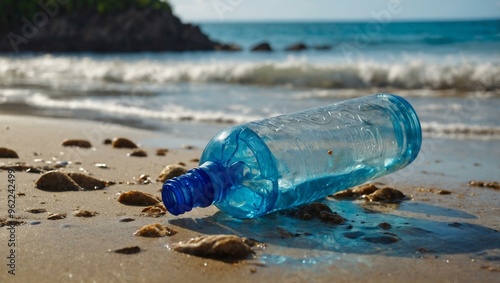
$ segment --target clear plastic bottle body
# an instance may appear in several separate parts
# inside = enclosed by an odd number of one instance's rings
[[[394,95],[384,94],[377,94],[300,112],[265,119],[229,128],[222,131],[211,140],[205,149],[200,160],[200,165],[215,163],[211,167],[224,168],[224,185],[219,185],[213,194],[212,201],[219,209],[231,215],[242,218],[252,218],[312,201],[403,168],[416,158],[421,145],[421,129],[416,113],[406,100]],[[216,182],[222,178],[211,168],[210,179]]]

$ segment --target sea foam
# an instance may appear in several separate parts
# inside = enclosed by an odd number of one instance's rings
[[[418,58],[395,60],[388,62],[369,60],[322,62],[314,62],[307,60],[299,60],[292,58],[284,61],[272,60],[249,61],[209,60],[204,61],[134,60],[115,59],[111,60],[101,60],[91,57],[49,56],[18,58],[0,57],[0,85],[23,84],[48,85],[52,88],[56,88],[74,83],[117,84],[125,83],[138,84],[158,84],[183,82],[190,83],[216,83],[267,86],[283,86],[299,88],[338,89],[355,89],[386,88],[406,90],[425,89],[431,90],[490,91],[497,93],[500,88],[500,58],[479,61],[475,60],[459,62],[452,60],[433,61],[426,58]]]

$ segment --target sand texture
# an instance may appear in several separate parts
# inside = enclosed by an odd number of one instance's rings
[[[160,206],[144,209],[152,203],[141,205],[127,205],[118,201],[119,194],[130,191],[141,191],[160,198],[161,183],[156,180],[167,165],[183,162],[187,170],[197,165],[201,149],[169,148],[163,156],[156,155],[157,149],[166,147],[157,141],[169,138],[164,134],[107,124],[69,120],[11,116],[0,116],[0,146],[16,151],[20,158],[0,158],[0,166],[14,166],[19,162],[23,163],[18,169],[32,167],[32,172],[15,171],[16,198],[15,209],[15,238],[16,276],[8,273],[10,226],[8,210],[8,170],[0,170],[0,217],[4,226],[0,231],[0,282],[294,282],[499,282],[500,274],[500,190],[488,187],[470,187],[468,181],[475,180],[492,182],[500,180],[499,141],[426,140],[421,153],[413,165],[395,174],[376,180],[403,192],[405,199],[395,202],[378,202],[359,198],[343,199],[327,198],[319,201],[331,209],[327,216],[338,215],[344,220],[333,223],[314,217],[303,219],[290,212],[280,212],[258,219],[238,220],[219,212],[214,206],[204,209],[197,209],[177,217],[164,212]],[[255,240],[261,244],[253,246],[245,260],[229,261],[206,258],[175,251],[171,247],[195,237],[220,234],[233,235]],[[41,177],[42,171],[55,169],[65,173],[82,173],[106,182],[105,188],[90,190],[48,191],[35,188],[35,182]],[[133,149],[113,147],[102,142],[115,137],[129,138],[147,153],[146,157],[129,156]],[[67,147],[61,144],[67,139],[83,139],[91,142],[92,148]],[[155,223],[145,236],[134,235],[140,228]],[[52,221],[48,215],[58,215]]]

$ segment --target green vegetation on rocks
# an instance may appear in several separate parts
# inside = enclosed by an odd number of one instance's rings
[[[86,11],[91,11],[103,14],[114,13],[122,11],[132,7],[143,8],[149,7],[156,10],[164,10],[171,11],[171,6],[166,1],[154,0],[21,0],[0,0],[0,31],[20,22],[23,17],[30,19],[39,11],[44,11],[43,7],[50,7],[54,11],[61,12]]]

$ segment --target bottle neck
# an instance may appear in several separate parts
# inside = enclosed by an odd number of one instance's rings
[[[179,215],[191,210],[195,207],[206,207],[222,199],[226,187],[230,186],[231,180],[223,166],[217,162],[212,162],[208,161],[196,168],[190,170],[181,176],[165,181],[162,188],[162,199],[168,211],[174,215]]]

